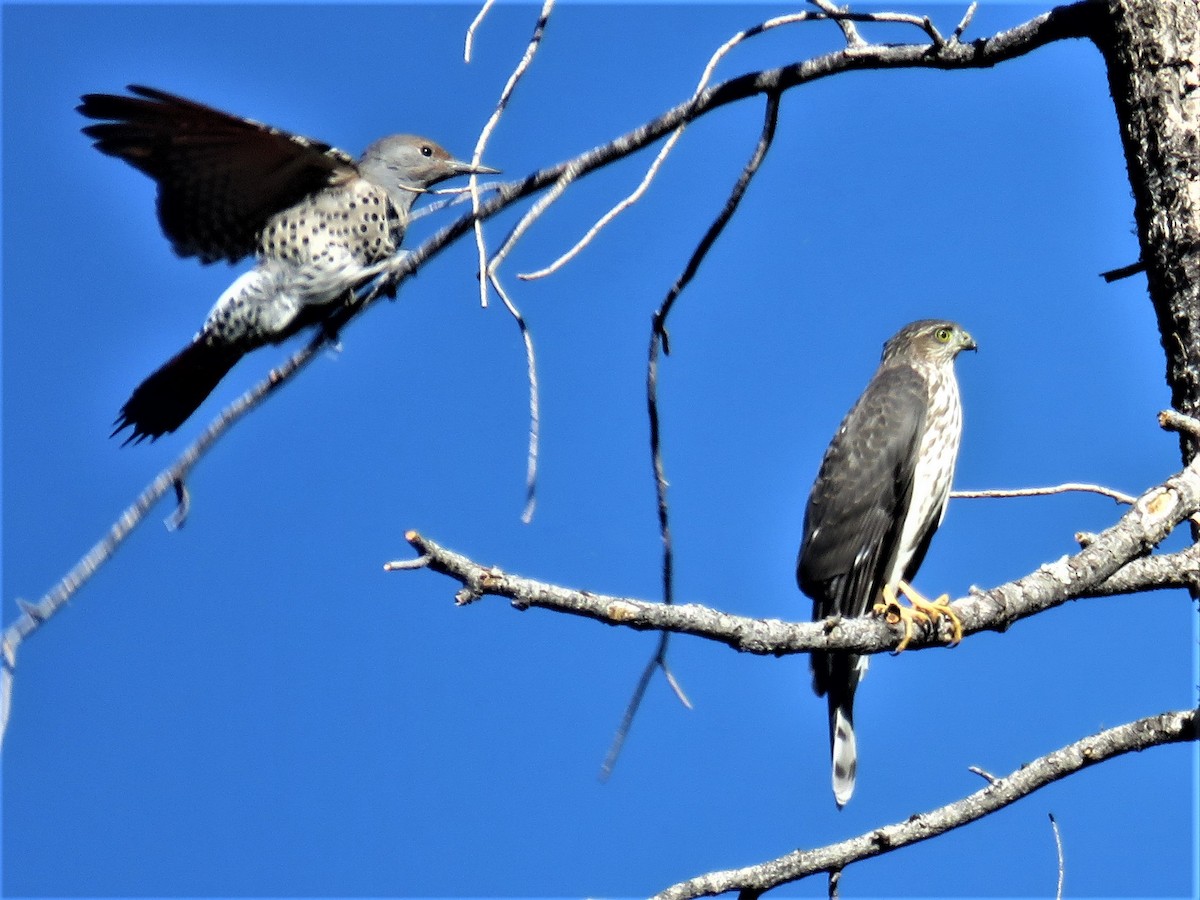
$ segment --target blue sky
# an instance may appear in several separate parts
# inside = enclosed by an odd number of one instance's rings
[[[534,332],[542,387],[542,476],[536,520],[521,525],[527,399],[518,333],[499,304],[479,309],[471,246],[461,242],[343,334],[343,352],[325,356],[227,436],[191,476],[192,516],[181,532],[163,530],[164,503],[63,613],[21,649],[3,767],[3,892],[9,896],[640,896],[695,875],[853,836],[976,791],[972,764],[999,774],[1099,729],[1196,702],[1196,606],[1181,592],[1077,602],[950,650],[876,659],[857,701],[860,765],[857,794],[840,814],[830,796],[824,704],[811,694],[806,659],[745,657],[699,640],[675,640],[672,665],[696,706],[689,712],[656,680],[611,782],[595,775],[654,637],[489,600],[456,609],[453,583],[429,573],[383,574],[383,562],[406,555],[406,528],[523,575],[608,593],[658,597],[659,559],[643,394],[647,324],[753,148],[763,105],[755,100],[694,125],[646,198],[554,278],[524,285],[512,275],[545,265],[638,180],[648,154],[579,183],[513,253],[507,282]],[[1139,493],[1179,468],[1177,442],[1153,418],[1170,400],[1143,278],[1105,285],[1097,273],[1137,259],[1130,193],[1102,63],[1092,47],[1072,42],[982,73],[855,73],[787,94],[774,147],[735,219],[676,308],[661,383],[680,599],[754,616],[805,619],[810,607],[793,582],[805,498],[828,438],[874,368],[882,341],[907,320],[940,315],[962,321],[982,347],[958,364],[966,418],[958,487],[1016,487],[1082,479]],[[109,425],[132,388],[186,342],[238,270],[175,259],[153,216],[152,182],[89,146],[74,108],[80,94],[145,82],[357,152],[383,133],[415,131],[467,155],[532,27],[536,7],[503,5],[482,26],[471,66],[460,59],[472,6],[6,6],[3,12],[3,594],[6,621],[55,582],[220,409],[285,356],[277,347],[245,359],[186,427],[155,445],[121,448]],[[1178,745],[1120,759],[1055,785],[976,825],[846,871],[843,895],[1049,895],[1058,875],[1048,812],[1062,827],[1068,896],[1194,894],[1196,747]],[[713,47],[782,7],[565,5],[553,15],[542,50],[485,157],[517,178],[619,135],[689,94]],[[1074,550],[1073,533],[1107,527],[1121,511],[1103,497],[954,502],[917,582],[929,592],[995,586]],[[719,78],[838,47],[836,28],[810,24],[763,37],[724,63]],[[980,9],[970,36],[1022,22],[1034,9],[992,4]],[[917,30],[873,30],[867,37],[915,41]],[[962,10],[933,6],[945,32]],[[515,220],[511,213],[489,227],[494,244]],[[823,897],[822,878],[794,890]]]

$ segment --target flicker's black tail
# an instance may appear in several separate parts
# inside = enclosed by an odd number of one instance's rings
[[[152,441],[175,430],[189,418],[243,354],[242,350],[224,345],[213,345],[201,339],[194,341],[141,383],[123,407],[115,423],[113,437],[126,428],[132,428],[132,432],[123,444],[138,443],[148,438]]]

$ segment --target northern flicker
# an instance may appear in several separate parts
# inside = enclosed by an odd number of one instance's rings
[[[264,345],[282,342],[306,327],[322,323],[339,304],[384,271],[399,250],[413,204],[421,192],[446,179],[465,174],[499,174],[496,169],[460,161],[434,142],[413,135],[393,135],[372,143],[358,161],[332,146],[229,114],[153,88],[131,85],[127,95],[86,94],[77,108],[85,117],[102,121],[82,129],[101,152],[120,158],[156,180],[158,221],[178,256],[196,256],[204,263],[256,256],[256,266],[236,279],[220,297],[190,344],[140,384],[120,411],[113,434],[132,428],[126,443],[158,438],[182,425],[244,354]]]

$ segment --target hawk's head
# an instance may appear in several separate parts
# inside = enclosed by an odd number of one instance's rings
[[[904,327],[885,343],[882,357],[883,361],[904,360],[919,361],[937,364],[950,363],[962,350],[977,350],[977,344],[968,332],[956,323],[945,320],[928,319],[916,321]]]

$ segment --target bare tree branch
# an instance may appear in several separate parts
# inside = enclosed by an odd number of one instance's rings
[[[804,623],[751,619],[695,604],[673,605],[574,590],[513,575],[494,567],[485,567],[410,530],[405,539],[427,560],[427,568],[461,582],[455,601],[463,605],[487,595],[507,597],[518,610],[539,607],[640,630],[658,630],[689,634],[723,643],[741,652],[779,655],[822,650],[849,650],[864,654],[895,650],[903,634],[875,616]],[[1200,508],[1200,457],[1182,471],[1142,495],[1116,524],[1096,536],[1077,554],[1043,565],[1034,573],[987,591],[975,590],[952,604],[967,636],[982,631],[1004,631],[1017,621],[1071,600],[1111,595],[1119,592],[1185,586],[1195,583],[1199,551],[1194,548],[1167,556],[1143,558],[1177,526]],[[941,646],[942,635],[923,633],[910,647]],[[1169,412],[1160,416],[1167,424],[1195,427],[1195,421]]]
[[[851,863],[878,856],[931,838],[984,817],[1052,783],[1107,759],[1164,745],[1198,740],[1197,709],[1175,712],[1166,712],[1097,733],[1039,758],[963,799],[923,814],[913,815],[903,822],[881,827],[852,839],[811,850],[798,850],[773,860],[745,868],[714,872],[674,885],[657,895],[655,900],[684,900],[736,891],[758,894],[817,873],[838,872]]]

